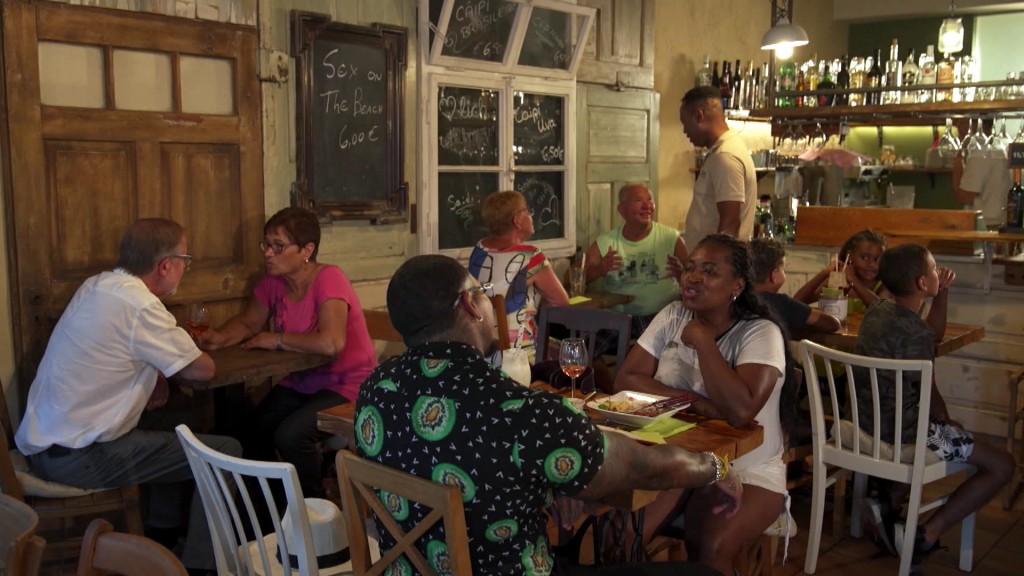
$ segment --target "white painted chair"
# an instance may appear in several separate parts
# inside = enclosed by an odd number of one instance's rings
[[[294,466],[289,463],[255,461],[229,456],[211,449],[196,438],[187,425],[179,425],[176,429],[197,482],[213,541],[218,575],[235,576],[291,574],[296,570],[300,576],[335,573],[351,566],[350,562],[322,571],[318,570],[309,515]],[[265,535],[261,528],[253,498],[262,494],[274,531]],[[275,482],[284,488],[287,508],[283,515],[278,512],[279,507],[271,487]],[[289,523],[298,538],[278,538],[276,534],[286,534]],[[246,489],[246,479],[259,486],[259,491]],[[246,527],[250,527],[255,538],[248,542],[246,538]]]
[[[838,351],[805,340],[800,343],[804,368],[807,372],[813,436],[813,499],[804,572],[812,575],[816,569],[821,537],[826,490],[847,469],[855,474],[851,531],[855,537],[861,535],[861,508],[869,475],[912,485],[903,542],[896,544],[900,552],[900,576],[909,574],[915,537],[920,514],[942,505],[947,497],[922,504],[923,485],[964,470],[974,473],[975,468],[967,464],[940,461],[926,446],[933,366],[931,361],[871,358]],[[893,445],[880,440],[881,421],[877,375],[880,370],[896,372],[896,390],[895,430],[902,430],[902,388],[916,372],[921,383],[916,442],[905,446],[897,433]],[[831,438],[825,426],[823,401],[820,387],[814,384],[819,381],[818,367],[824,365],[833,415],[841,414],[832,362],[845,364],[852,420],[837,420],[831,431]],[[972,570],[975,517],[973,513],[962,521],[959,569],[963,571]],[[874,418],[872,434],[857,427],[859,409],[864,402],[872,402]],[[854,366],[868,370],[869,382],[858,382],[862,389],[871,389],[870,398],[855,394]],[[840,469],[831,475],[827,475],[826,465]],[[817,358],[824,360],[820,365],[815,362]]]

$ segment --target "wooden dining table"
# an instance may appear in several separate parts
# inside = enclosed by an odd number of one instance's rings
[[[705,418],[692,414],[681,412],[673,416],[679,420],[696,423],[695,427],[667,438],[665,442],[695,452],[709,451],[731,460],[755,450],[763,441],[764,429],[758,425],[742,428],[733,427],[723,420]],[[350,402],[319,411],[317,415],[317,426],[319,430],[347,438],[350,446],[354,445],[354,427],[355,403]],[[602,503],[621,510],[637,511],[654,501],[660,492],[649,490],[629,490],[602,498]],[[588,414],[596,424],[608,424],[598,413],[588,410]],[[544,382],[537,382],[531,387],[551,392],[550,387]],[[599,393],[593,399],[598,400],[608,395]]]
[[[328,364],[333,361],[333,356],[281,350],[247,349],[233,346],[208,352],[215,364],[215,375],[209,380],[194,380],[177,376],[172,378],[173,382],[193,390],[193,410],[202,430],[211,431],[215,427],[230,432],[236,428],[242,412],[236,408],[250,389],[270,379],[286,376],[292,373]],[[230,392],[233,385],[241,385],[232,398]]]
[[[863,318],[863,314],[850,314],[843,323],[841,330],[835,333],[827,333],[804,331],[794,334],[795,337],[805,338],[823,345],[835,348],[853,349],[857,342],[859,328]],[[985,335],[985,327],[981,325],[974,325],[955,323],[947,323],[945,332],[942,339],[935,345],[935,356],[939,357],[960,349],[972,343],[982,340]]]

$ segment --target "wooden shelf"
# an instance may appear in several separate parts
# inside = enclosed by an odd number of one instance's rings
[[[801,120],[831,122],[845,121],[861,125],[931,125],[947,116],[972,116],[980,114],[991,115],[1010,113],[1024,113],[1024,99],[965,102],[938,102],[910,104],[863,106],[789,107],[782,108],[778,107],[756,109],[751,111],[750,117],[770,118],[774,120]]]

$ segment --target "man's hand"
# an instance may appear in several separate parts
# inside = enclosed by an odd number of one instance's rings
[[[608,251],[602,256],[598,264],[598,266],[602,276],[619,269],[622,267],[622,258],[619,256],[617,251],[610,247],[609,247]]]
[[[731,469],[728,474],[720,481],[713,485],[717,490],[716,503],[712,509],[712,513],[717,514],[724,513],[728,519],[732,517],[738,512],[741,505],[743,489],[742,484],[739,479]]]
[[[147,411],[156,409],[165,406],[169,398],[169,384],[165,377],[162,375],[158,375],[155,387],[145,407]]]

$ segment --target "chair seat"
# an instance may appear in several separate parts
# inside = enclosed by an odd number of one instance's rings
[[[26,458],[17,450],[9,450],[10,458],[16,474],[25,495],[44,498],[71,498],[92,495],[109,489],[83,489],[42,479],[32,474]]]

